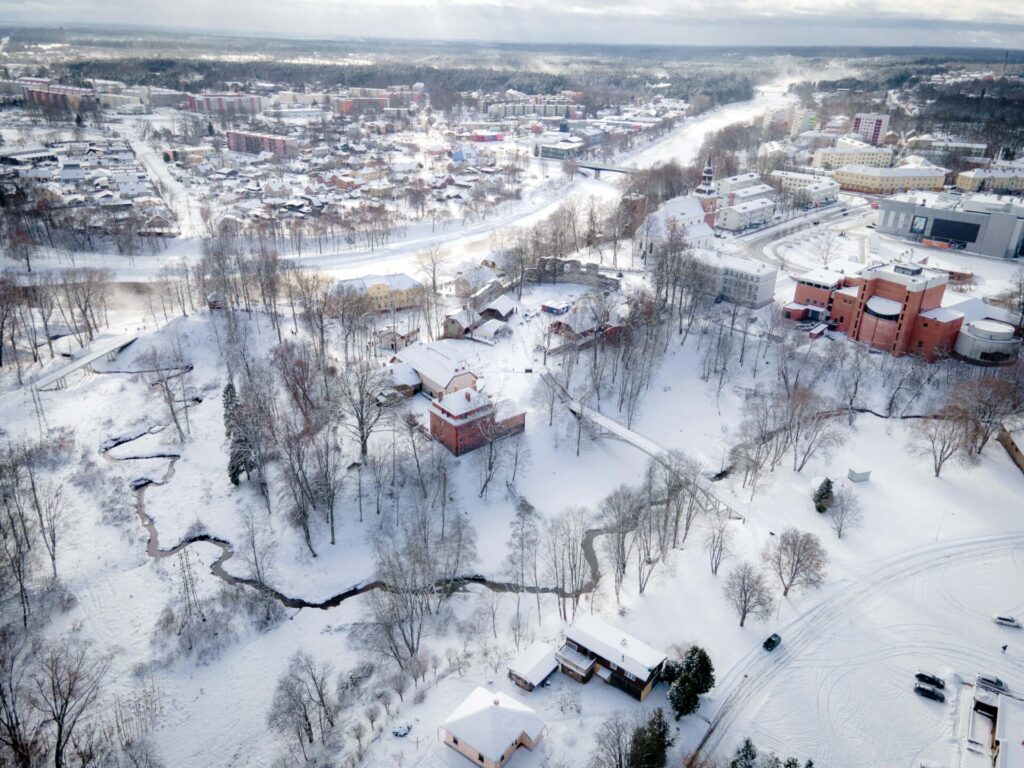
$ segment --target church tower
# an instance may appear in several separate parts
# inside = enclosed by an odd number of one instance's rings
[[[713,228],[715,224],[715,218],[718,200],[714,185],[714,176],[710,158],[708,158],[705,168],[702,174],[701,182],[694,191],[693,195],[699,199],[705,214],[704,218],[706,223]]]

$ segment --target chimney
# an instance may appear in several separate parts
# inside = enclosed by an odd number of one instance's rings
[[[469,391],[467,390],[465,393],[465,397],[467,402],[471,402],[469,401],[471,400]]]

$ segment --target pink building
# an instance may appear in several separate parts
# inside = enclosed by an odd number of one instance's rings
[[[290,157],[297,153],[297,143],[294,139],[282,136],[253,132],[228,130],[227,134],[228,148],[233,151],[251,154],[258,154],[262,152],[269,152],[281,157]]]

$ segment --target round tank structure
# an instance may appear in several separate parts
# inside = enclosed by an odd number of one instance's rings
[[[1004,322],[988,319],[979,319],[966,324],[958,334],[954,348],[956,355],[967,361],[982,365],[1002,365],[1011,364],[1017,360],[1022,340],[1014,336],[1014,327]]]

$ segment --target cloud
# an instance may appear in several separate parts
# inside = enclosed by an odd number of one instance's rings
[[[1024,31],[1024,3],[1001,0],[903,0],[896,5],[889,0],[555,0],[259,0],[177,0],[173,3],[129,0],[0,0],[0,19],[29,23],[111,23],[332,38],[362,36],[497,40],[510,42],[629,43],[700,45],[906,45],[927,47],[972,45],[1019,47]]]

